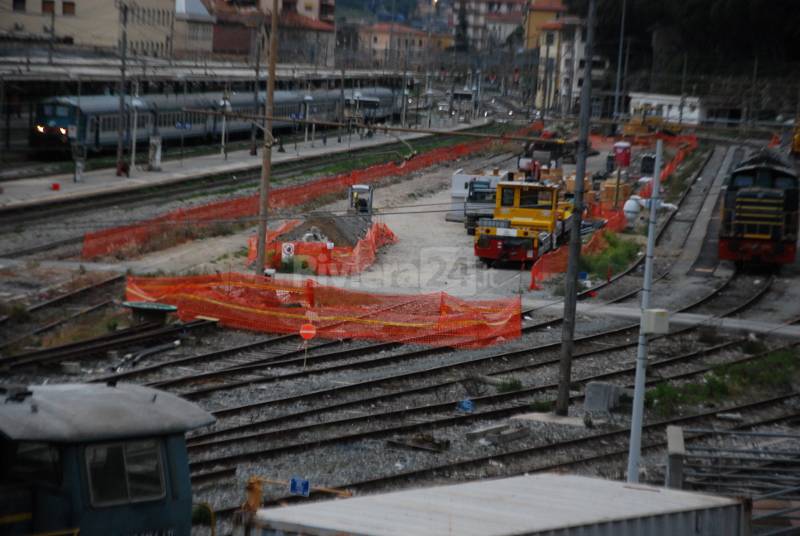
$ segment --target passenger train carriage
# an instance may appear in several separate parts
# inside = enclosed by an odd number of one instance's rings
[[[118,137],[119,96],[63,96],[46,99],[37,106],[33,130],[30,135],[32,148],[67,151],[75,141],[93,152],[116,146]],[[182,134],[186,139],[220,137],[222,130],[221,116],[182,111],[188,109],[222,110],[222,92],[210,92],[197,94],[150,95],[138,97],[126,96],[124,101],[127,115],[125,139],[128,143],[133,135],[132,122],[136,115],[136,141],[145,142],[153,135],[160,135],[164,141],[180,139]],[[273,116],[303,118],[308,106],[308,117],[322,121],[338,121],[341,98],[341,90],[324,90],[307,93],[302,91],[276,91]],[[385,121],[399,110],[399,93],[380,87],[344,91],[346,113],[373,122]],[[262,115],[266,94],[262,90],[259,94],[259,110],[254,109],[253,93],[235,93],[229,97],[231,113]],[[246,119],[231,117],[226,119],[226,132],[231,133],[250,132],[251,122]],[[278,129],[290,126],[289,122],[273,122],[273,128]]]
[[[791,165],[774,152],[764,150],[740,163],[731,173],[723,193],[718,251],[720,259],[731,260],[739,263],[790,264],[795,261],[798,226],[798,177]]]

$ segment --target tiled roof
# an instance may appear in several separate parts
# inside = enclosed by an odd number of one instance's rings
[[[335,28],[332,24],[310,18],[295,12],[282,12],[279,21],[280,25],[285,27],[298,28],[324,32],[333,32]]]
[[[562,0],[532,0],[531,7],[531,11],[541,11],[562,12],[566,12],[566,7],[563,5]]]
[[[420,36],[427,36],[425,32],[406,26],[397,24],[385,23],[377,23],[364,28],[364,31],[375,33],[391,33]]]
[[[558,20],[553,20],[545,23],[541,25],[541,29],[544,30],[561,30],[564,26],[562,22]]]
[[[510,13],[487,13],[485,17],[487,21],[502,23],[510,23],[522,24],[524,16],[522,12],[512,12]]]

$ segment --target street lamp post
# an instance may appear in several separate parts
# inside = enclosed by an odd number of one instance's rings
[[[227,89],[226,89],[222,99],[218,102],[223,112],[222,117],[221,140],[221,154],[227,161],[227,148],[226,144],[227,130],[227,115],[225,114],[232,112],[229,95]]]

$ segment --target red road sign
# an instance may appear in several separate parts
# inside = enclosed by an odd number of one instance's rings
[[[307,323],[302,325],[299,332],[301,337],[306,340],[314,338],[316,334],[316,329],[314,325]]]

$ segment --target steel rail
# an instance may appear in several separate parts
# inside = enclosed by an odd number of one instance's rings
[[[629,433],[629,426],[615,430],[602,432],[549,444],[523,448],[495,454],[446,463],[420,469],[406,471],[389,475],[330,486],[338,489],[361,490],[408,482],[435,475],[439,476],[453,470],[461,470],[488,464],[492,460],[497,461],[526,456],[538,456],[547,455],[553,452],[563,452],[564,448],[582,447],[604,440],[625,439]],[[752,402],[645,424],[643,428],[648,432],[659,431],[667,426],[685,423],[714,417],[720,413],[748,411],[787,401],[798,396],[800,392],[793,392]],[[584,456],[564,462],[556,462],[532,468],[526,466],[522,469],[512,471],[507,477],[525,473],[562,470],[578,465],[603,460],[608,458],[627,455],[627,445],[609,452]],[[788,414],[740,424],[729,429],[743,429],[772,424],[795,418],[799,415],[795,410]],[[275,506],[299,501],[305,498],[288,495],[264,501],[263,506]],[[665,446],[667,441],[657,440],[643,443],[643,451]],[[215,511],[220,516],[228,516],[236,512],[240,507],[232,506]],[[311,491],[311,497],[319,498],[325,495]]]
[[[321,407],[219,429],[193,436],[188,439],[189,444],[208,443],[212,438],[253,429],[286,421],[292,421],[312,415],[354,406],[358,406],[437,389],[461,382],[469,378],[460,378],[435,384],[382,395],[378,395],[357,400],[338,403]],[[529,396],[538,392],[552,388],[552,386],[538,386],[506,393],[472,398],[476,401],[504,400],[521,396]],[[539,368],[558,363],[558,359],[551,359],[544,361],[507,367],[489,374],[498,375]],[[615,351],[636,344],[628,342],[620,345],[593,349],[576,354],[575,359],[582,359]],[[454,407],[457,401],[451,401],[441,404],[421,406],[421,409],[411,408],[404,410],[411,412],[419,411],[426,412]],[[733,314],[757,301],[766,293],[765,287],[744,303],[736,306],[725,314]],[[353,384],[355,390],[365,384],[379,383],[380,379]],[[242,436],[218,441],[222,444],[239,441]],[[244,410],[264,406],[264,402],[246,405]],[[231,407],[214,413],[218,416],[230,413]],[[669,335],[674,336],[695,328],[691,326]],[[289,398],[307,397],[318,392],[295,395]],[[444,365],[433,369],[446,371],[450,369],[449,365]],[[333,388],[322,392],[345,389],[350,390],[350,385],[343,388]],[[415,373],[405,373],[400,375],[404,378]],[[354,417],[352,422],[357,422],[361,417]],[[367,419],[378,416],[370,413]],[[692,358],[689,356],[680,358],[684,360]],[[257,433],[252,437],[260,437]],[[267,402],[274,404],[275,400]],[[603,377],[601,373],[598,378]]]
[[[109,350],[120,348],[153,340],[161,339],[191,330],[216,325],[216,322],[208,320],[197,320],[182,324],[176,324],[168,326],[160,326],[152,324],[144,324],[131,328],[99,337],[65,345],[12,356],[0,359],[0,366],[7,369],[13,369],[33,365],[42,365],[67,359],[84,359]]]

